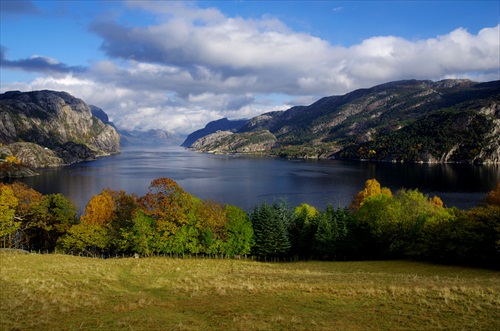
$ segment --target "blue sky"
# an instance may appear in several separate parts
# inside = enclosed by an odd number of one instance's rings
[[[1,55],[1,92],[12,90],[28,91],[42,89],[64,90],[89,103],[104,109],[119,127],[130,129],[165,129],[181,134],[189,133],[218,118],[241,118],[254,116],[269,111],[286,109],[297,104],[307,105],[324,96],[344,94],[353,90],[399,79],[427,79],[466,78],[478,81],[500,80],[499,1],[210,1],[188,2],[160,1],[1,1],[0,35]]]

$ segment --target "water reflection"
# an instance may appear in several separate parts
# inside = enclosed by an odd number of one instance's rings
[[[367,179],[376,178],[383,185],[394,191],[402,187],[409,188],[417,188],[426,194],[440,196],[447,206],[457,206],[465,209],[477,204],[487,192],[495,188],[500,176],[500,166],[443,165],[375,163],[332,160],[290,160],[254,157],[209,155],[186,151],[179,147],[170,147],[161,149],[124,149],[121,154],[99,159],[93,162],[82,163],[63,168],[40,171],[40,176],[24,179],[25,183],[44,194],[53,193],[61,193],[70,198],[82,210],[92,195],[99,193],[102,189],[108,187],[115,190],[124,190],[130,193],[145,194],[151,181],[160,177],[169,177],[176,181],[187,191],[203,199],[212,199],[222,202],[237,205],[247,210],[265,201],[269,202],[284,196],[292,206],[307,203],[322,209],[329,203],[335,206],[347,206],[355,194],[362,189]]]

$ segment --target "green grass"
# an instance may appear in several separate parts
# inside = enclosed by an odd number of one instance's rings
[[[500,330],[500,272],[496,271],[401,261],[268,263],[239,260],[178,259],[165,258],[115,259],[104,260],[61,255],[17,254],[0,252],[0,330],[7,330],[445,330]]]

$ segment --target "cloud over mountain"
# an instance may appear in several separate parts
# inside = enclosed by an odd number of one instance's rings
[[[161,128],[187,133],[204,126],[207,122],[222,117],[237,118],[254,116],[261,112],[288,108],[297,99],[313,101],[322,96],[340,94],[359,88],[399,79],[421,79],[468,78],[479,81],[499,79],[500,26],[485,28],[475,35],[460,27],[446,34],[419,40],[409,40],[395,36],[375,36],[352,46],[335,45],[330,42],[309,34],[295,31],[275,17],[264,16],[259,19],[227,16],[217,9],[202,9],[191,4],[162,2],[131,2],[128,9],[146,12],[155,19],[145,24],[132,25],[119,19],[97,19],[90,24],[89,30],[103,40],[99,48],[109,59],[92,63],[86,68],[69,66],[50,58],[41,56],[15,60],[7,60],[2,49],[2,66],[28,71],[37,71],[46,75],[32,81],[28,88],[34,89],[43,88],[62,89],[104,109],[117,125],[127,128]],[[6,86],[15,88],[16,84]]]

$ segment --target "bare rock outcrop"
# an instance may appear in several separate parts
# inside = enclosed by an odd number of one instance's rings
[[[33,168],[50,167],[63,165],[83,161],[93,160],[98,156],[120,153],[120,137],[114,127],[103,122],[92,114],[91,110],[85,102],[65,92],[42,90],[44,91],[23,92],[13,91],[0,94],[0,143],[8,148],[12,154],[24,164]]]

